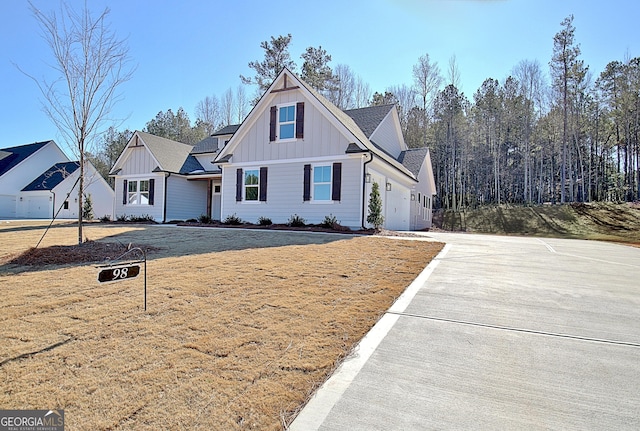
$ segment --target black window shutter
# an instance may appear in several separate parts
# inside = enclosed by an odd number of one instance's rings
[[[123,197],[122,204],[125,205],[127,204],[128,188],[128,182],[125,178],[125,180],[123,180]]]
[[[242,201],[242,197],[243,177],[243,170],[240,168],[237,169],[236,182],[236,200],[237,202]]]
[[[149,180],[149,205],[154,205],[155,184],[155,178],[154,180],[153,178]]]
[[[267,167],[262,167],[260,168],[259,191],[259,200],[265,202],[267,201]]]
[[[332,180],[332,201],[341,201],[341,173],[342,163],[337,162],[333,164]]]
[[[303,139],[304,119],[304,102],[298,102],[296,108],[296,138],[299,139]]]
[[[270,109],[270,124],[269,141],[272,142],[276,140],[276,120],[277,110],[276,106],[272,106]]]
[[[308,202],[311,198],[311,166],[312,165],[308,164],[304,166],[304,179],[303,196],[303,200]]]

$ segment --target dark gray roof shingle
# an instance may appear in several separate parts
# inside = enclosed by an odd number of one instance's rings
[[[195,145],[191,151],[191,154],[198,154],[213,153],[218,150],[218,138],[212,135],[202,140]]]
[[[418,175],[423,162],[424,162],[428,150],[427,146],[422,148],[419,148],[406,150],[401,152],[400,156],[398,157],[398,161],[416,176]]]
[[[237,124],[233,125],[229,125],[222,128],[212,134],[211,136],[215,136],[233,134],[237,131],[240,126],[240,124]]]
[[[347,110],[343,111],[351,117],[368,138],[371,138],[371,136],[378,126],[388,114],[394,106],[393,104],[383,105]]]

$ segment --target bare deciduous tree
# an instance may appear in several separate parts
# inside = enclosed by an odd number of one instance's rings
[[[67,4],[63,2],[58,13],[54,11],[46,14],[30,2],[31,10],[40,27],[44,39],[50,49],[54,60],[51,66],[56,77],[52,79],[43,77],[39,79],[25,72],[37,85],[43,96],[43,110],[54,123],[64,138],[71,151],[79,158],[80,170],[78,193],[78,244],[83,242],[82,224],[85,167],[85,155],[107,122],[111,120],[109,116],[115,103],[119,101],[118,87],[132,77],[133,68],[129,67],[128,48],[124,39],[118,39],[106,20],[109,13],[108,7],[95,17],[85,4],[81,11],[75,11]]]
[[[207,96],[196,105],[196,121],[200,121],[205,125],[205,129],[208,136],[214,133],[220,126],[222,122],[222,116],[220,103],[216,95],[211,96]]]

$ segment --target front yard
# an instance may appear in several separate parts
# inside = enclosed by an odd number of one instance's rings
[[[11,222],[0,225],[0,406],[4,409],[64,409],[67,429],[192,429],[223,430],[244,429],[277,430],[285,426],[316,389],[443,246],[435,242],[341,235],[155,226],[88,225],[84,231],[88,240],[157,247],[148,254],[148,310],[143,312],[143,277],[112,284],[98,284],[95,264],[30,266],[15,266],[7,262],[37,243],[43,232],[42,224]],[[55,225],[40,246],[73,245],[78,235],[74,225]]]

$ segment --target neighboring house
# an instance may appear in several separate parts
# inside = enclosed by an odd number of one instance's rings
[[[237,126],[228,126],[193,146],[139,131],[135,132],[115,163],[110,174],[115,180],[115,217],[134,216],[141,217],[148,216],[159,222],[194,219],[206,214],[214,219],[220,219],[221,170],[212,162],[221,145],[231,137]]]
[[[396,106],[389,105],[342,111],[285,68],[279,75],[229,141],[216,155],[214,162],[222,167],[221,219],[235,215],[243,220],[255,223],[261,217],[268,217],[275,223],[286,223],[294,213],[311,223],[321,223],[326,216],[335,216],[342,225],[357,229],[367,226],[368,202],[373,182],[379,183],[383,205],[384,227],[395,230],[411,230],[431,227],[432,198],[436,193],[429,153],[426,148],[409,150],[404,142]]]
[[[56,163],[25,187],[19,193],[17,208],[17,218],[45,218],[76,219],[79,211],[78,200],[78,179],[80,172],[80,163],[76,161]],[[91,198],[92,210],[94,218],[113,217],[114,192],[105,180],[88,161],[85,168],[84,196]]]
[[[77,189],[71,190],[79,176],[78,162],[70,162],[68,158],[53,140],[0,149],[0,218],[52,218],[58,212],[58,218],[77,218],[77,204],[75,208],[66,198],[70,191],[69,198],[77,202]],[[87,161],[85,180],[87,193],[91,193],[95,217],[113,216],[113,192],[109,185],[97,173],[94,167]]]

